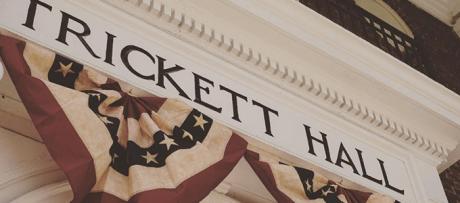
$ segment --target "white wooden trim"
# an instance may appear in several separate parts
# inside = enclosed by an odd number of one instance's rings
[[[2,150],[2,156],[0,156],[0,202],[8,202],[22,194],[41,186],[55,181],[62,180],[65,178],[61,171],[51,158],[46,150],[45,146],[41,143],[0,127],[0,146]]]
[[[267,62],[256,64],[258,59],[246,60],[250,55],[250,49],[244,49],[242,53],[238,50],[236,40],[223,40],[220,46],[218,40],[210,40],[214,43],[200,42],[196,36],[200,33],[193,29],[193,24],[184,15],[180,15],[179,19],[174,18],[167,23],[163,21],[158,21],[155,27],[146,26],[145,22],[140,21],[132,16],[109,7],[100,7],[96,11],[94,5],[102,5],[96,2],[80,1],[71,3],[79,8],[94,12],[106,19],[108,23],[120,24],[142,37],[159,37],[161,44],[170,49],[176,49],[179,56],[208,68],[213,67],[221,67],[213,72],[232,77],[237,77],[241,79],[241,84],[247,85],[276,102],[288,105],[299,112],[318,115],[318,119],[325,123],[333,123],[335,127],[368,144],[393,156],[398,157],[407,165],[406,171],[416,170],[411,164],[411,158],[407,155],[416,156],[418,162],[431,165],[430,171],[440,163],[446,151],[440,152],[438,147],[425,142],[419,143],[401,142],[407,130],[398,131],[399,127],[390,130],[392,123],[385,129],[373,121],[368,109],[364,107],[366,102],[353,103],[348,99],[342,102],[335,101],[333,89],[323,84],[334,82],[330,80],[325,83],[312,80],[311,84],[302,86],[302,81],[288,69],[284,70],[275,64]],[[416,104],[440,114],[446,122],[458,125],[456,107],[452,114],[444,114],[443,103],[439,98],[428,98],[420,88],[425,84],[429,90],[437,90],[444,91],[446,98],[454,101],[458,100],[458,96],[442,88],[405,65],[340,28],[313,13],[309,13],[308,19],[319,20],[318,31],[337,31],[336,35],[340,38],[350,40],[334,47],[329,43],[336,42],[326,33],[320,37],[317,31],[296,30],[294,25],[289,22],[291,14],[281,8],[276,7],[276,2],[268,0],[263,3],[271,4],[266,9],[281,9],[271,16],[266,13],[250,9],[255,9],[254,5],[239,5],[242,10],[253,12],[252,14],[289,33],[290,37],[304,43],[311,45],[329,55],[331,60],[350,65],[350,72],[357,72],[391,89],[398,99],[407,98]],[[410,182],[414,194],[409,195],[408,200],[419,200],[423,202],[427,198],[416,196],[426,190],[420,187],[419,175],[413,175]],[[441,135],[440,138],[444,140],[443,146],[448,149],[454,148],[458,138]],[[359,180],[336,169],[330,169],[331,172],[365,185],[364,181]],[[285,94],[282,98],[276,98],[267,94],[267,89]],[[94,61],[90,62],[80,56],[71,56],[87,64],[98,66]],[[409,82],[395,72],[400,67],[399,73],[415,80]],[[301,7],[288,3],[292,8],[293,16]],[[319,167],[328,168],[325,164],[315,162]],[[417,99],[431,99],[428,103],[424,100],[417,104]],[[368,62],[357,57],[369,56]],[[351,43],[357,43],[356,47],[347,47]],[[261,71],[259,66],[266,66],[265,70]],[[395,66],[384,69],[384,65]],[[299,31],[307,31],[302,36]],[[56,50],[66,53],[62,48]],[[356,54],[345,53],[347,50]],[[303,155],[293,154],[299,158]],[[244,3],[234,0],[233,3]],[[258,3],[254,0],[248,3]],[[377,91],[369,94],[378,94]],[[43,41],[38,43],[46,45]],[[408,120],[399,118],[404,122]],[[428,137],[434,140],[436,137]]]
[[[460,108],[457,102],[460,101],[459,96],[375,47],[351,34],[334,24],[329,22],[317,14],[310,14],[306,16],[299,15],[299,12],[311,12],[303,6],[295,5],[299,3],[289,1],[282,3],[278,1],[262,2],[232,0],[236,5],[245,10],[292,34],[294,38],[316,46],[332,57],[338,59],[354,68],[353,70],[373,79],[397,92],[402,96],[411,98],[411,102],[417,103],[443,117],[446,123],[454,123],[458,129]],[[403,124],[396,122],[391,118],[389,123],[384,118],[376,123],[384,123],[378,126],[386,130],[389,135],[396,134],[405,141],[409,139],[411,143],[429,151],[434,155],[446,158],[448,151],[454,149],[453,140],[439,144],[439,134],[426,135],[408,128]],[[300,90],[293,87],[303,83],[295,71],[289,71],[289,67],[286,71],[278,70],[280,66],[270,63],[270,57],[262,57],[267,59],[265,63],[254,60],[256,64],[276,73],[271,79],[276,78],[282,87],[294,94]],[[173,16],[173,21],[167,20],[173,25],[166,25],[157,21],[154,26],[165,29],[169,32],[179,31],[179,38],[193,44],[197,42],[195,38],[190,40],[188,33],[195,35],[198,31],[193,30],[197,26],[192,26],[193,17],[181,14]],[[368,108],[366,104],[344,96],[343,104],[338,103],[340,107],[345,106],[349,110],[351,119],[365,126],[371,127],[361,121],[369,121],[365,120],[353,119],[354,115],[371,119],[370,126],[374,125],[374,121],[380,118],[381,113]],[[143,4],[129,4],[114,0],[110,2],[144,21],[150,22],[154,15],[155,7],[147,7]],[[306,87],[315,95],[321,98],[330,98],[332,103],[341,98],[341,94],[336,98],[330,96],[336,91],[310,78],[311,85]],[[224,57],[234,57],[235,52],[239,59],[251,56],[249,49],[237,50],[233,38],[222,35],[223,45],[218,47],[226,50],[233,55]],[[301,19],[316,17],[308,22],[318,22],[314,29],[298,31],[293,23],[298,27],[302,27]],[[325,31],[331,32],[331,28],[335,28],[334,37],[329,38]],[[266,74],[252,71],[250,72],[266,78]],[[213,48],[202,44],[198,43],[201,49]],[[141,14],[146,8],[149,13]],[[180,32],[181,29],[188,30],[188,32]],[[134,11],[133,6],[141,9]],[[179,26],[179,30],[170,26]],[[321,28],[326,28],[320,35]],[[273,8],[277,8],[277,12],[273,12]],[[459,140],[451,136],[449,139]],[[293,13],[298,16],[292,18]],[[228,37],[233,40],[227,42]],[[436,135],[436,139],[429,138]],[[341,32],[345,35],[336,35]],[[168,15],[167,10],[163,15]],[[320,38],[325,40],[315,40]],[[289,85],[288,81],[294,85]],[[428,143],[438,143],[436,145]]]

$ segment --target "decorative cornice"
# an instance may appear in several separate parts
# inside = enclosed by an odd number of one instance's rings
[[[183,13],[179,13],[173,8],[167,8],[167,5],[150,0],[147,4],[140,0],[101,0],[102,2],[115,7],[139,19],[164,31],[178,35],[183,38],[192,37],[186,42],[198,44],[194,41],[197,37],[210,45],[206,48],[216,48],[227,53],[224,57],[232,57],[240,61],[245,61],[246,64],[255,68],[248,70],[264,77],[270,81],[275,81],[286,90],[305,99],[314,97],[317,102],[321,102],[321,105],[327,105],[333,107],[343,113],[343,115],[352,120],[359,120],[362,125],[369,126],[375,130],[382,131],[391,136],[405,143],[409,144],[430,155],[438,157],[444,160],[447,158],[449,149],[417,132],[406,127],[400,122],[370,108],[365,104],[343,94],[329,87],[322,82],[316,80],[305,75],[300,74],[279,62],[272,57],[266,55],[261,52],[246,46],[224,33],[220,34],[215,30],[199,22]],[[167,22],[169,26],[160,26],[159,21]]]

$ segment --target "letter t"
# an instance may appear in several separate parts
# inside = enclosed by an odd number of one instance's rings
[[[30,4],[28,10],[26,21],[23,25],[22,23],[22,25],[29,28],[33,30],[35,30],[34,26],[33,28],[35,16],[37,8],[37,5],[39,5],[44,7],[50,11],[52,11],[52,6],[38,0],[30,0]]]

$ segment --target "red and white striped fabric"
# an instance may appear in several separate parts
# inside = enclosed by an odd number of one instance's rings
[[[65,173],[73,190],[75,202],[198,202],[207,196],[230,172],[245,152],[247,142],[227,128],[214,121],[209,117],[177,100],[157,97],[135,97],[121,91],[120,85],[112,80],[77,62],[29,42],[0,34],[0,56],[16,88],[38,131],[52,156]]]
[[[326,203],[393,203],[398,202],[387,196],[375,193],[364,192],[345,188],[337,184],[323,176],[309,169],[288,165],[281,162],[275,157],[265,154],[261,154],[248,150],[244,156],[265,186],[277,201],[285,203],[294,202],[298,203],[303,202]]]

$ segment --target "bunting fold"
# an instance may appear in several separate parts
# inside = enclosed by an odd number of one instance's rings
[[[289,165],[281,162],[277,159],[269,155],[256,153],[258,152],[247,150],[245,158],[267,189],[278,202],[287,203],[294,202],[298,203],[303,202],[328,203],[396,203],[398,202],[387,196],[375,193],[365,192],[346,188],[328,179],[320,174],[308,169]]]
[[[74,202],[198,202],[207,196],[229,173],[245,153],[247,142],[239,136],[201,112],[177,100],[152,96],[148,97],[136,97],[122,91],[122,87],[117,82],[98,73],[84,65],[29,42],[0,34],[0,56],[34,124],[53,158],[65,173],[74,193]]]
[[[124,92],[122,85],[82,64],[34,44],[15,37],[0,34],[0,56],[36,128],[53,158],[65,173],[74,193],[73,202],[101,203],[106,202],[198,202],[206,197],[231,171],[243,155],[268,190],[278,202],[371,203],[388,203],[399,202],[387,196],[346,188],[309,169],[284,164],[277,158],[264,154],[246,150],[247,142],[228,128],[218,123],[208,116],[178,100],[153,96],[141,97]]]

